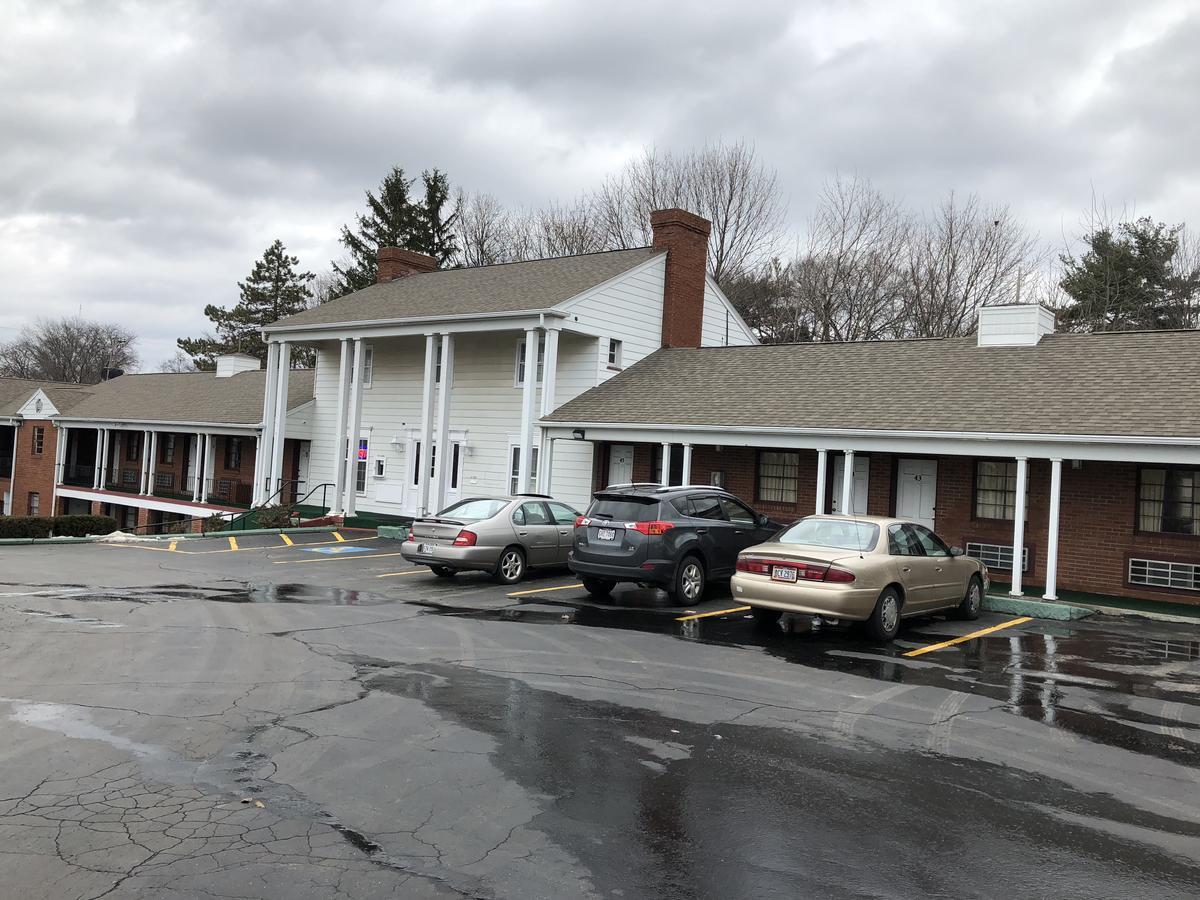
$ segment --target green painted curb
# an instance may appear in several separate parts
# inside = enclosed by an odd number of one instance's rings
[[[157,541],[161,542],[200,539],[208,539],[233,536],[238,537],[245,535],[315,533],[320,532],[327,533],[335,530],[335,526],[311,526],[281,529],[269,529],[265,528],[228,531],[215,531],[204,534],[185,533],[141,536],[140,541]],[[44,544],[49,545],[83,543],[94,543],[103,540],[107,535],[100,536],[35,538],[10,538],[0,539],[0,546],[7,545]]]
[[[386,525],[380,525],[377,529],[378,537],[404,541],[408,539],[410,531],[410,527],[406,525],[398,525],[394,526]]]
[[[1094,610],[1082,607],[1008,596],[989,595],[983,599],[983,609],[994,612],[1025,616],[1042,619],[1065,621],[1085,618],[1094,614]]]

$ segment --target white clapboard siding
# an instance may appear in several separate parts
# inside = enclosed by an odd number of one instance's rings
[[[724,346],[740,346],[758,344],[757,340],[712,278],[708,276],[705,288],[701,346],[707,347]]]

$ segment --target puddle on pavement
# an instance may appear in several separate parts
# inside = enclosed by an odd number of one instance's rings
[[[0,703],[10,704],[12,709],[9,718],[14,722],[57,733],[69,738],[98,741],[141,758],[163,756],[161,748],[139,743],[111,732],[92,722],[90,711],[85,708],[66,704],[30,701],[4,697],[0,697]]]
[[[930,754],[834,741],[780,729],[725,722],[692,722],[642,708],[532,686],[517,678],[466,667],[434,664],[395,667],[362,680],[368,689],[417,700],[451,721],[492,737],[491,764],[541,803],[542,810],[523,827],[542,831],[582,860],[599,895],[633,897],[970,896],[1000,877],[1014,894],[1080,898],[1098,896],[1183,896],[1200,878],[1195,862],[1172,854],[1151,842],[1131,847],[1105,831],[1116,824],[1200,837],[1200,826],[1135,810],[1105,795],[1083,793],[1052,779],[969,758],[956,758],[953,766]],[[952,865],[912,865],[933,847],[954,860]],[[864,844],[864,821],[870,821],[869,840]],[[982,842],[987,853],[970,850]]]

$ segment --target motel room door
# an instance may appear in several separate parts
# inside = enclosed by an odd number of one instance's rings
[[[633,445],[617,444],[610,444],[609,449],[609,464],[607,485],[626,484],[633,482],[633,461],[634,449]]]
[[[924,525],[931,530],[935,530],[936,485],[937,481],[937,461],[929,459],[900,459],[898,463],[896,502],[896,515],[900,518],[906,518]]]

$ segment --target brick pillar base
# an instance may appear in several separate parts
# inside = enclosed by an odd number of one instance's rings
[[[150,521],[150,510],[143,507],[138,507],[136,523],[139,528],[149,525]]]
[[[103,515],[103,504],[99,501],[91,501],[91,515],[95,516],[99,516]]]
[[[190,522],[190,529],[191,533],[198,534],[203,533],[204,519],[196,518]]]

